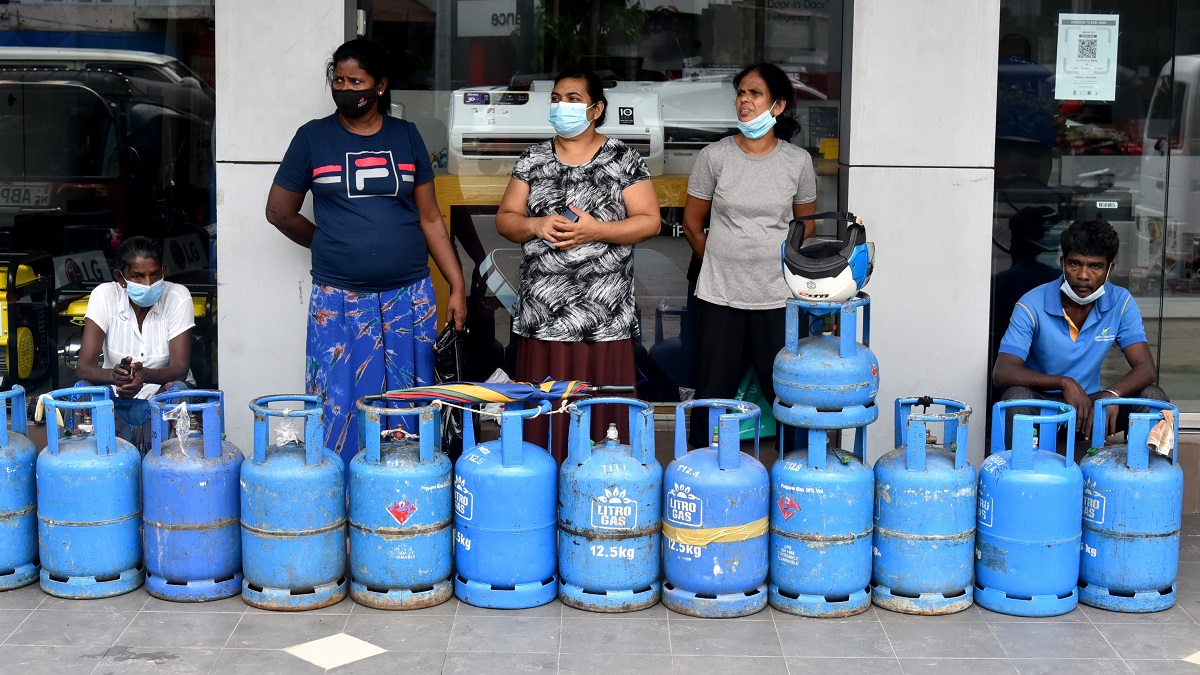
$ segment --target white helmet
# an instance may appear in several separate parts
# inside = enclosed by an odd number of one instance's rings
[[[852,298],[868,282],[873,269],[874,244],[866,241],[865,229],[850,212],[826,212],[796,219],[791,222],[788,235],[781,249],[782,271],[785,281],[796,299],[817,302],[843,302]],[[804,220],[828,218],[849,222],[841,240],[812,238],[804,240]]]

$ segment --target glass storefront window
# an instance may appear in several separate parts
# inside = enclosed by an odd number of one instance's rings
[[[809,150],[818,174],[818,211],[837,207],[842,0],[811,0],[752,3],[700,0],[663,4],[625,0],[428,0],[358,0],[366,18],[367,36],[386,46],[398,61],[392,111],[417,124],[438,172],[438,199],[451,212],[450,227],[468,280],[472,362],[468,364],[467,379],[485,379],[497,368],[515,372],[510,326],[521,255],[519,247],[496,234],[494,213],[515,159],[529,145],[552,136],[546,116],[553,76],[567,65],[579,64],[597,71],[605,81],[610,111],[602,132],[639,148],[650,167],[663,209],[662,233],[637,247],[634,262],[641,331],[639,396],[658,401],[675,401],[692,383],[688,298],[696,267],[681,228],[681,208],[695,155],[708,144],[737,131],[732,76],[745,65],[766,60],[780,66],[792,79],[801,131],[793,142]],[[834,234],[831,223],[819,233]]]
[[[194,0],[51,3],[34,0],[10,0],[7,30],[0,32],[0,275],[7,294],[0,307],[0,387],[20,383],[33,393],[72,384],[88,296],[97,285],[112,280],[113,256],[124,239],[142,234],[163,242],[168,281],[184,284],[194,295],[196,310],[190,370],[198,386],[216,386],[215,179],[212,139],[215,112],[213,0]]]
[[[1153,0],[1133,5],[1112,0],[1005,0],[1001,3],[996,158],[996,194],[993,227],[993,357],[1017,297],[1027,290],[1059,275],[1058,236],[1076,218],[1104,218],[1113,224],[1122,242],[1111,281],[1130,290],[1139,304],[1164,391],[1186,412],[1200,411],[1200,365],[1194,345],[1200,334],[1200,277],[1196,273],[1200,251],[1200,211],[1196,210],[1195,152],[1200,146],[1200,109],[1194,104],[1200,73],[1200,47],[1196,26],[1200,18],[1200,3],[1195,0]],[[1056,79],[1069,76],[1058,47],[1060,14],[1102,14],[1120,19],[1113,95],[1079,100],[1056,94]],[[1109,352],[1101,380],[1112,383],[1129,369],[1119,349]]]

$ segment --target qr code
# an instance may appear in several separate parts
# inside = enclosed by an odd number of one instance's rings
[[[1084,59],[1093,59],[1097,58],[1097,48],[1098,40],[1094,38],[1090,39],[1080,39],[1078,42],[1078,49],[1077,58]]]

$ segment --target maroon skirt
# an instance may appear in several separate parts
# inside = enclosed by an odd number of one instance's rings
[[[619,385],[634,386],[636,382],[632,339],[606,342],[554,342],[516,336],[518,346],[515,381],[541,382],[547,379],[584,381],[596,385]],[[548,434],[552,433],[551,452],[560,466],[566,456],[569,414],[561,413],[533,419],[524,424],[524,440],[539,446],[547,447]],[[626,410],[618,406],[601,405],[593,408],[591,423],[591,439],[602,443],[610,423],[617,423],[622,444],[629,443],[628,415]],[[548,422],[554,431],[548,433]]]

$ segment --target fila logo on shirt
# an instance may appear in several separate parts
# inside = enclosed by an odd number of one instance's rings
[[[313,170],[313,184],[341,183],[346,176],[347,198],[379,197],[390,197],[398,194],[400,182],[414,183],[415,164],[394,163],[391,151],[366,151],[347,153],[344,166],[332,165],[318,167]]]

